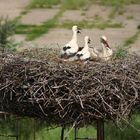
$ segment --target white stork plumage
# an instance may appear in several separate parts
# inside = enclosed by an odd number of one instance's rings
[[[105,61],[106,61],[110,60],[113,54],[113,50],[111,48],[108,43],[107,38],[106,36],[101,36],[100,40],[101,42],[102,47],[102,51],[103,52],[99,53],[99,58]]]
[[[77,41],[77,34],[82,32],[81,31],[81,30],[78,26],[74,25],[72,28],[72,31],[73,33],[71,41],[68,42],[63,48],[61,52],[61,57],[64,58],[69,58],[75,56],[76,53],[78,52],[79,48]]]
[[[84,48],[76,54],[76,59],[83,60],[81,61],[86,61],[90,59],[90,55],[89,46],[91,40],[90,39],[88,36],[85,36],[84,40],[85,42]]]

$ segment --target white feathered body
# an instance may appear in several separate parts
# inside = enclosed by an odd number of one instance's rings
[[[75,55],[78,51],[79,47],[77,41],[77,30],[73,30],[73,33],[71,41],[70,41],[65,45],[64,46],[61,53],[63,55],[65,55],[69,58],[75,56]]]
[[[87,59],[90,58],[90,53],[88,48],[83,48],[80,52],[77,53],[77,55],[79,55],[80,56],[80,58],[79,58],[80,60],[85,60]],[[81,56],[80,56],[81,55]]]
[[[89,38],[87,35],[85,38],[85,45],[83,49],[76,54],[77,59],[83,60],[87,61],[86,60],[90,58],[91,55],[90,54],[89,48],[88,44]]]
[[[113,54],[113,50],[110,48],[104,46],[104,44],[102,44],[103,48],[102,46],[102,51],[103,52],[99,53],[99,58],[101,58],[101,59],[106,61],[110,60]]]
[[[79,48],[79,47],[76,40],[74,39],[73,38],[70,42],[65,45],[65,47],[70,47],[68,49],[64,50],[62,50],[62,54],[65,54],[69,56],[73,54],[76,54]]]
[[[98,58],[99,56],[99,51],[95,48],[91,48],[93,49],[90,49],[91,58],[94,59]]]

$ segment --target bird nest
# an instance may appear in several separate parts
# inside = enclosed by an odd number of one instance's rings
[[[87,124],[91,124],[95,119],[115,120],[124,118],[128,117],[131,112],[138,108],[140,104],[140,57],[132,57],[125,59],[121,60],[117,60],[110,62],[91,62],[84,64],[81,62],[65,62],[60,59],[52,57],[47,56],[46,59],[31,59],[24,57],[20,55],[15,57],[0,57],[1,61],[0,72],[0,100],[1,110],[23,116],[42,118],[52,124],[70,124],[74,122],[80,125]]]

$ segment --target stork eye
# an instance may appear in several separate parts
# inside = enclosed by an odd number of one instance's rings
[[[89,38],[88,41],[89,45],[91,42],[91,40]]]
[[[78,29],[77,33],[81,33],[80,29],[79,31]]]

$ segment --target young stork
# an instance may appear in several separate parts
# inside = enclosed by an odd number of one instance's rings
[[[88,36],[85,36],[84,40],[85,42],[84,48],[76,54],[76,59],[79,60],[85,61],[89,60],[90,56],[89,45],[91,40],[90,39]]]
[[[93,59],[94,60],[99,58],[99,50],[98,50],[94,47],[90,47],[91,59]]]
[[[106,36],[101,36],[100,40],[101,42],[102,47],[102,51],[103,52],[99,53],[99,58],[105,61],[106,61],[110,60],[113,54],[113,51],[110,47],[107,40]]]
[[[72,28],[72,31],[73,33],[71,41],[68,42],[63,48],[61,52],[61,57],[63,58],[67,58],[67,59],[71,57],[76,56],[74,55],[78,52],[79,48],[78,44],[77,43],[77,34],[82,32],[81,31],[81,30],[78,26],[74,25]]]

